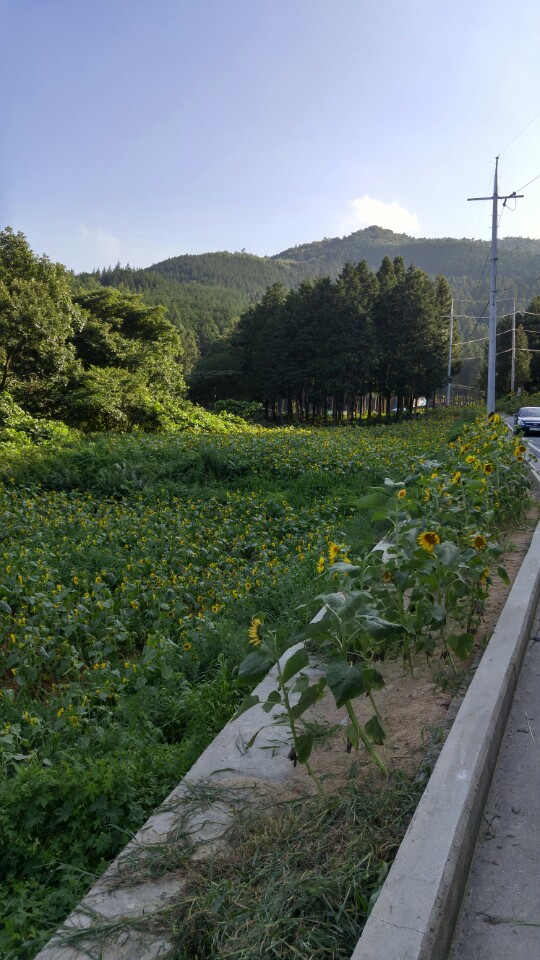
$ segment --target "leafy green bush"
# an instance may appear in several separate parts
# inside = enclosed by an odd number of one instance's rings
[[[1,392],[0,397],[0,443],[9,444],[19,446],[42,443],[46,441],[56,440],[61,441],[77,437],[77,433],[72,431],[63,423],[46,419],[38,419],[25,412],[13,399],[8,392]]]
[[[264,413],[264,408],[262,403],[255,401],[247,401],[231,399],[218,400],[214,405],[213,409],[215,413],[220,413],[227,412],[243,419],[249,422],[261,423],[265,420]]]
[[[534,393],[530,394],[524,393],[519,396],[512,394],[508,394],[498,400],[496,406],[497,410],[513,415],[523,406],[540,406],[540,393]]]

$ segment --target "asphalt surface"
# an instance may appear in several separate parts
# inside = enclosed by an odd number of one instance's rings
[[[537,960],[540,956],[540,639],[531,639],[524,660],[486,806],[449,958],[455,960]],[[537,636],[540,629],[540,606],[537,611],[533,637]]]

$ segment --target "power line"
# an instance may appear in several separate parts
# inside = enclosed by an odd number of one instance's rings
[[[513,139],[499,152],[499,156],[509,148],[532,124],[540,115],[540,110]]]
[[[510,255],[525,246],[529,244],[532,240],[537,238],[529,238],[522,243],[514,247],[509,250],[502,249],[500,253],[499,259],[506,257]],[[522,187],[518,189],[524,189]]]
[[[540,281],[540,276],[535,278],[534,278],[514,284],[514,287],[517,288],[526,285],[534,283]],[[512,289],[513,288],[507,287],[506,288],[502,288],[501,292]]]
[[[525,188],[534,182],[538,179],[540,179],[540,174],[534,177],[534,178],[524,185],[518,188],[518,190],[524,189]]]

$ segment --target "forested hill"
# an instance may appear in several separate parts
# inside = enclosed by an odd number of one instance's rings
[[[402,256],[407,266],[412,263],[432,276],[441,274],[447,277],[454,296],[482,298],[487,292],[489,285],[489,273],[490,241],[448,238],[415,238],[375,226],[371,226],[342,238],[325,238],[321,241],[300,245],[281,252],[272,259],[287,266],[292,272],[297,268],[301,276],[338,275],[344,263],[364,260],[371,269],[377,270],[384,256]],[[523,295],[528,298],[534,290],[526,281],[538,280],[540,273],[540,240],[509,237],[499,240],[499,288],[511,287],[511,295],[519,295],[518,290],[523,286]]]
[[[272,283],[281,282],[287,287],[296,287],[304,279],[325,275],[336,278],[345,263],[364,260],[371,269],[377,270],[384,256],[403,256],[406,266],[412,263],[432,276],[440,274],[448,277],[454,296],[469,296],[474,292],[481,300],[488,288],[490,245],[489,241],[451,238],[415,238],[372,225],[342,238],[329,238],[293,247],[269,257],[260,257],[244,252],[221,252],[176,256],[139,270],[119,267],[84,275],[84,279],[93,278],[103,285],[126,285],[141,292],[165,292],[164,280],[169,285],[186,284],[227,289],[237,293],[235,304],[245,304],[258,299]],[[526,298],[533,292],[527,284],[540,276],[540,240],[510,237],[499,240],[499,289],[508,285],[513,289],[519,284]]]
[[[436,239],[416,238],[372,226],[341,238],[332,238],[296,246],[269,257],[260,257],[244,252],[218,252],[174,257],[140,269],[116,267],[80,275],[79,281],[84,287],[113,286],[142,294],[148,304],[165,304],[170,319],[180,330],[184,338],[186,370],[190,368],[198,356],[206,354],[210,345],[230,332],[242,312],[261,297],[269,286],[279,281],[287,288],[296,288],[303,280],[323,276],[336,278],[346,262],[356,263],[365,260],[370,269],[377,270],[384,256],[402,256],[407,267],[412,263],[433,277],[439,274],[446,276],[454,298],[469,298],[462,311],[472,316],[482,313],[488,300],[490,245],[488,241],[447,238]],[[498,288],[502,296],[528,300],[540,290],[540,240],[508,237],[499,241]],[[462,333],[467,333],[466,322]]]

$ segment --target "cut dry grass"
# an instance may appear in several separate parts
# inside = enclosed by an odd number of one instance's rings
[[[337,797],[302,797],[276,804],[271,811],[264,807],[243,812],[232,827],[226,848],[218,854],[195,864],[174,910],[171,960],[253,960],[258,957],[339,960],[349,958],[421,794],[420,780],[397,775],[381,790],[359,793],[353,783]]]

